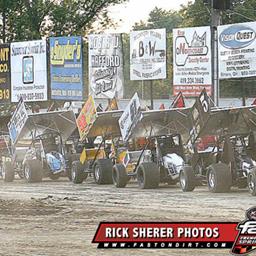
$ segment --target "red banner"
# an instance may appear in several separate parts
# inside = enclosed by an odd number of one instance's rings
[[[179,94],[180,91],[185,97],[196,97],[200,95],[201,91],[205,88],[208,95],[211,96],[212,94],[212,86],[210,85],[174,85],[173,88],[173,95],[175,96]]]
[[[142,223],[114,223],[104,222],[100,224],[92,243],[99,243],[98,248],[146,248],[171,248],[231,248],[238,234],[236,228],[238,223],[214,223],[208,222],[196,223],[192,222],[184,223],[160,223],[156,222]]]

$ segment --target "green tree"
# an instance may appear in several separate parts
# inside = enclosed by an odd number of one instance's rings
[[[180,9],[179,13],[182,18],[181,26],[184,27],[190,26],[188,27],[203,26],[210,25],[211,21],[211,16],[210,14],[211,8],[209,4],[204,4],[202,0],[195,0],[194,2],[190,1],[187,5],[181,5],[181,9]],[[256,20],[256,0],[231,0],[231,9],[227,10],[221,11],[222,24],[227,24],[254,21]]]
[[[135,24],[133,27],[134,30],[147,29],[167,28],[166,29],[167,33],[172,32],[172,29],[178,27],[182,21],[182,18],[178,12],[171,10],[165,10],[161,8],[155,7],[150,13],[148,18],[146,22],[141,21]]]
[[[2,23],[0,36],[4,41],[8,42],[16,40],[25,40],[38,39],[45,36],[56,36],[80,34],[85,35],[91,31],[99,31],[113,24],[107,12],[107,7],[111,5],[120,3],[126,0],[45,0],[11,0],[13,1],[0,0],[0,11],[2,18]]]
[[[181,5],[181,10],[180,8],[179,14],[182,18],[182,22],[180,23],[180,27],[188,27],[205,26],[210,24],[210,12],[209,7],[204,4],[202,0],[195,0],[194,2],[190,1],[187,5]]]

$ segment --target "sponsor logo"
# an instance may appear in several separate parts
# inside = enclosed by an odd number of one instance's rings
[[[57,65],[61,66],[64,65],[65,61],[72,61],[76,60],[79,61],[81,57],[81,44],[77,38],[74,43],[69,42],[72,40],[67,40],[67,43],[63,44],[60,44],[58,39],[55,39],[54,44],[51,48],[51,58],[50,56],[51,65]]]
[[[246,217],[247,219],[243,222],[239,223],[237,227],[237,230],[239,230],[239,233],[236,239],[232,249],[232,253],[236,255],[245,255],[252,252],[253,251],[255,251],[256,247],[256,207],[254,207],[249,209],[246,213]]]
[[[248,46],[255,40],[256,34],[255,36],[255,32],[252,28],[242,25],[235,25],[231,26],[226,29],[220,34],[219,39],[220,44],[226,48],[233,49],[243,48]]]
[[[176,38],[175,47],[175,53],[176,59],[175,59],[177,67],[178,66],[183,66],[186,64],[189,57],[204,56],[208,54],[209,49],[206,42],[207,36],[206,32],[201,36],[198,35],[196,31],[195,31],[191,42],[189,43],[184,35],[183,36],[179,36]],[[192,57],[191,62],[194,61]]]

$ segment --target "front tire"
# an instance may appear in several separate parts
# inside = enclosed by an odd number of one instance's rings
[[[84,170],[83,165],[79,162],[81,161],[75,161],[72,163],[71,172],[71,178],[73,183],[76,184],[80,184],[87,178],[88,174],[84,172]]]
[[[26,182],[30,183],[37,182],[42,182],[43,172],[42,168],[41,163],[39,160],[35,159],[36,160],[27,160],[24,165],[24,177],[26,181]]]
[[[111,160],[112,159],[98,159],[95,164],[93,170],[94,168],[94,179],[96,183],[100,185],[103,184],[113,184],[112,174],[113,164]]]
[[[184,167],[180,172],[179,179],[181,188],[183,192],[190,192],[194,190],[196,185],[196,181],[195,174],[191,166],[184,166]]]
[[[140,188],[143,189],[153,189],[158,187],[159,186],[160,178],[160,173],[158,167],[155,163],[151,162],[145,162],[147,163],[143,163],[138,167],[137,174],[137,180]]]
[[[13,164],[10,162],[4,162],[3,165],[2,171],[2,175],[4,182],[13,182],[15,174],[15,172]]]
[[[255,168],[253,169],[252,169],[250,173],[249,172],[247,180],[248,184],[248,187],[250,192],[252,196],[256,196],[256,168]]]
[[[112,176],[113,180],[113,184],[118,188],[124,188],[127,184],[129,179],[127,174],[125,166],[122,164],[117,164],[113,166]]]
[[[222,163],[216,163],[218,164],[213,164],[208,168],[207,175],[207,182],[209,191],[214,193],[218,193],[229,192],[230,188],[231,188],[232,178],[229,167],[226,164]]]

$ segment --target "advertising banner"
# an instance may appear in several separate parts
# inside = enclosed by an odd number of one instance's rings
[[[28,115],[26,110],[25,105],[22,99],[21,99],[18,104],[14,113],[9,123],[8,124],[8,128],[10,137],[13,144],[15,144],[21,131],[25,124],[28,118]]]
[[[118,98],[123,98],[123,85],[124,81],[123,74],[123,62],[122,43],[121,34],[99,34],[97,35],[89,35],[89,90],[91,95],[95,98],[106,98],[111,99],[115,97]]]
[[[92,96],[89,96],[89,97],[81,111],[76,121],[77,121],[77,125],[81,141],[82,140],[83,140],[87,134],[90,128],[95,121],[97,116],[97,114],[94,100]]]
[[[216,250],[216,255],[218,255],[217,251],[223,254],[228,255],[248,255],[256,251],[256,208],[252,207],[246,211],[246,215],[244,220],[240,222],[165,222],[101,222],[99,225],[92,242],[98,244],[97,248],[102,249],[152,249],[168,249],[183,250],[183,255],[185,250],[186,251],[193,255],[192,249],[201,249],[201,255],[206,255],[209,254],[209,249],[213,249]],[[202,250],[206,250],[204,254],[202,252]],[[226,252],[220,252],[222,249]]]
[[[1,44],[0,47],[0,103],[10,102],[10,88],[11,87],[10,80],[10,48],[9,44]]]
[[[46,40],[36,40],[38,41],[16,42],[11,44],[11,102],[18,102],[21,97],[23,98],[24,102],[47,101],[47,71],[46,48]]]
[[[130,80],[145,80],[166,79],[166,29],[155,29],[153,30],[148,30],[134,31],[130,33]]]
[[[184,223],[180,222],[114,222],[101,222],[99,226],[92,242],[98,244],[98,248],[111,249],[115,248],[122,249],[127,249],[131,248],[136,249],[182,249],[192,249],[200,248],[200,250],[213,248],[216,249],[231,249],[237,234],[236,227],[238,223],[232,222],[227,223],[215,222],[188,222]]]
[[[219,72],[219,78],[221,79],[236,78],[256,76],[256,33],[255,35],[256,27],[256,22],[247,22],[249,23],[244,23],[227,25],[218,27],[218,50]]]
[[[54,37],[50,38],[50,67],[51,89],[51,98],[57,100],[83,100],[83,68],[82,63],[83,59],[82,48],[82,37]]]
[[[140,101],[137,93],[136,92],[125,109],[122,115],[119,120],[119,124],[122,137],[124,141],[128,141],[129,138],[132,132],[133,127],[135,127],[137,123],[142,117]]]
[[[212,76],[211,53],[211,34],[210,27],[205,27],[181,28],[173,30],[173,94],[176,95],[181,91],[184,96],[190,97],[189,96],[195,97],[200,95],[201,91],[205,88],[208,95],[212,96]]]

